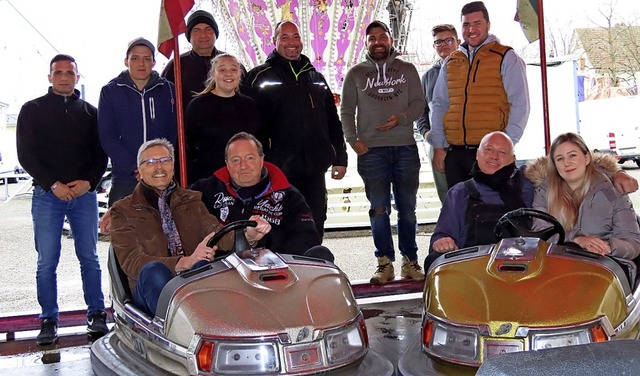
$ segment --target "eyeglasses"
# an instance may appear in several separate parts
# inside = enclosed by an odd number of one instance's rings
[[[437,47],[439,47],[445,44],[448,45],[452,45],[455,41],[456,39],[452,37],[450,37],[448,38],[435,40],[433,44]]]
[[[162,157],[160,158],[150,158],[142,161],[140,165],[145,164],[149,166],[153,167],[159,164],[166,166],[170,165],[174,162],[172,157]]]

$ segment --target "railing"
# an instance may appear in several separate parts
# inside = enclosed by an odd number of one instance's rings
[[[23,192],[26,187],[31,187],[31,176],[25,173],[16,173],[12,171],[8,172],[4,172],[0,173],[0,179],[4,184],[4,195],[0,197],[0,201],[7,202],[17,195]],[[9,180],[16,180],[20,185],[17,190],[10,194],[9,189]]]

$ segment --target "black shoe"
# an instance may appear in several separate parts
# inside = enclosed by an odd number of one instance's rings
[[[58,338],[57,330],[58,326],[57,322],[51,318],[45,318],[41,320],[41,332],[37,335],[36,340],[37,344],[43,346],[52,344],[56,342]]]
[[[87,320],[87,331],[92,337],[97,338],[101,337],[108,333],[109,330],[106,324],[107,316],[106,312],[102,311],[92,314],[88,315]]]

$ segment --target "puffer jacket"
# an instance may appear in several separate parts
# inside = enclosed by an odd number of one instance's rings
[[[147,199],[149,188],[139,183],[131,195],[116,202],[111,209],[112,226],[111,241],[118,260],[123,270],[127,274],[131,291],[134,291],[139,274],[143,266],[152,261],[159,261],[163,263],[175,274],[175,267],[181,256],[174,257],[169,255],[167,238],[163,232],[161,216],[156,204],[150,203]],[[207,235],[221,227],[219,221],[209,213],[201,199],[201,193],[185,189],[177,186],[171,195],[170,204],[172,215],[179,233],[185,256],[192,255],[197,246]],[[234,238],[233,234],[229,233],[218,243],[219,249],[230,249]]]
[[[592,162],[598,169],[587,193],[579,209],[577,222],[574,228],[566,234],[565,241],[571,241],[579,236],[594,236],[609,242],[612,256],[629,259],[633,259],[640,255],[640,230],[637,215],[627,194],[622,196],[616,189],[610,179],[619,169],[613,157],[596,153]],[[548,212],[547,190],[548,185],[546,164],[548,160],[544,158],[540,158],[527,166],[526,175],[534,184],[536,188],[532,208]]]
[[[496,40],[480,46],[475,52],[475,56],[471,62],[464,51],[459,50],[452,52],[447,61],[447,79],[450,99],[449,108],[443,119],[444,129],[447,141],[452,145],[478,145],[483,136],[494,131],[505,131],[509,117],[510,107],[501,74],[501,68],[505,55],[512,48],[499,44]]]

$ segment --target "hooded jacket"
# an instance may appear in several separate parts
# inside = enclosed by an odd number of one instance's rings
[[[613,176],[619,169],[613,157],[595,153],[593,160],[594,165],[598,168],[591,183],[588,191],[580,206],[576,226],[565,235],[565,241],[571,241],[580,236],[594,236],[609,242],[612,256],[630,259],[634,259],[640,255],[640,231],[637,215],[630,200],[628,195],[620,195],[607,175]],[[527,166],[526,175],[536,186],[533,204],[532,208],[548,212],[548,201],[547,158],[540,158]]]
[[[238,188],[233,185],[227,168],[224,167],[215,172],[214,176],[200,180],[193,185],[191,189],[202,192],[202,199],[210,213],[216,216],[224,224],[234,221],[248,219],[253,215],[259,215],[271,224],[271,231],[260,240],[259,244],[275,252],[302,255],[310,248],[321,243],[320,238],[316,230],[311,211],[301,193],[294,187],[290,185],[283,172],[275,165],[265,162],[266,174],[258,184],[260,193],[253,197],[243,199],[238,194]]]
[[[97,111],[95,107],[79,98],[80,91],[76,90],[69,96],[56,95],[50,87],[47,94],[23,104],[17,122],[17,151],[19,160],[22,166],[33,178],[33,182],[48,191],[57,180],[65,184],[77,180],[86,180],[91,184],[91,190],[95,190],[97,184],[104,173],[107,165],[107,157],[100,144],[97,123]]]
[[[510,48],[504,55],[500,70],[500,74],[509,107],[505,131],[515,144],[520,140],[528,120],[530,109],[528,86],[526,74],[526,66],[524,61]],[[444,118],[454,100],[450,98],[450,92],[448,84],[448,63],[452,56],[448,56],[444,61],[434,89],[431,105],[431,130],[427,140],[436,148],[444,148],[449,145],[450,140],[445,137]],[[486,40],[474,50],[470,50],[467,43],[460,44],[460,51],[468,60],[470,69],[478,63],[476,53],[482,50],[485,45],[499,41],[494,34],[489,34]]]
[[[447,143],[454,145],[479,145],[480,141],[484,135],[494,131],[504,131],[509,117],[510,105],[507,100],[507,95],[502,83],[501,68],[504,57],[511,48],[501,45],[496,41],[485,44],[476,50],[472,63],[461,50],[453,51],[447,61],[447,82],[449,94],[449,108],[444,117],[443,122]]]
[[[323,76],[315,70],[307,56],[301,55],[300,60],[292,62],[280,56],[274,50],[268,57],[265,63],[256,67],[249,71],[243,81],[241,92],[253,98],[256,102],[260,111],[263,130],[268,138],[269,144],[264,145],[266,160],[280,167],[288,177],[310,177],[325,173],[330,166],[347,166],[347,155],[341,123],[338,116],[332,92]]]
[[[354,66],[347,72],[343,86],[341,110],[341,117],[343,124],[343,129],[347,142],[353,146],[356,141],[364,141],[369,147],[414,145],[415,141],[413,129],[413,122],[423,113],[425,104],[424,93],[421,87],[420,78],[414,65],[398,58],[398,53],[392,48],[389,56],[384,62],[377,62],[367,53],[365,61]],[[400,120],[398,125],[389,131],[381,132],[375,128],[386,123],[390,115],[397,115]]]
[[[175,103],[175,90],[173,84],[160,76],[157,72],[153,71],[149,80],[143,90],[139,91],[126,70],[102,88],[99,101],[98,114],[98,126],[100,134],[100,140],[103,148],[111,160],[114,180],[136,182],[135,171],[137,167],[137,155],[139,147],[146,141],[158,138],[165,138],[175,145],[177,141],[177,121]]]

